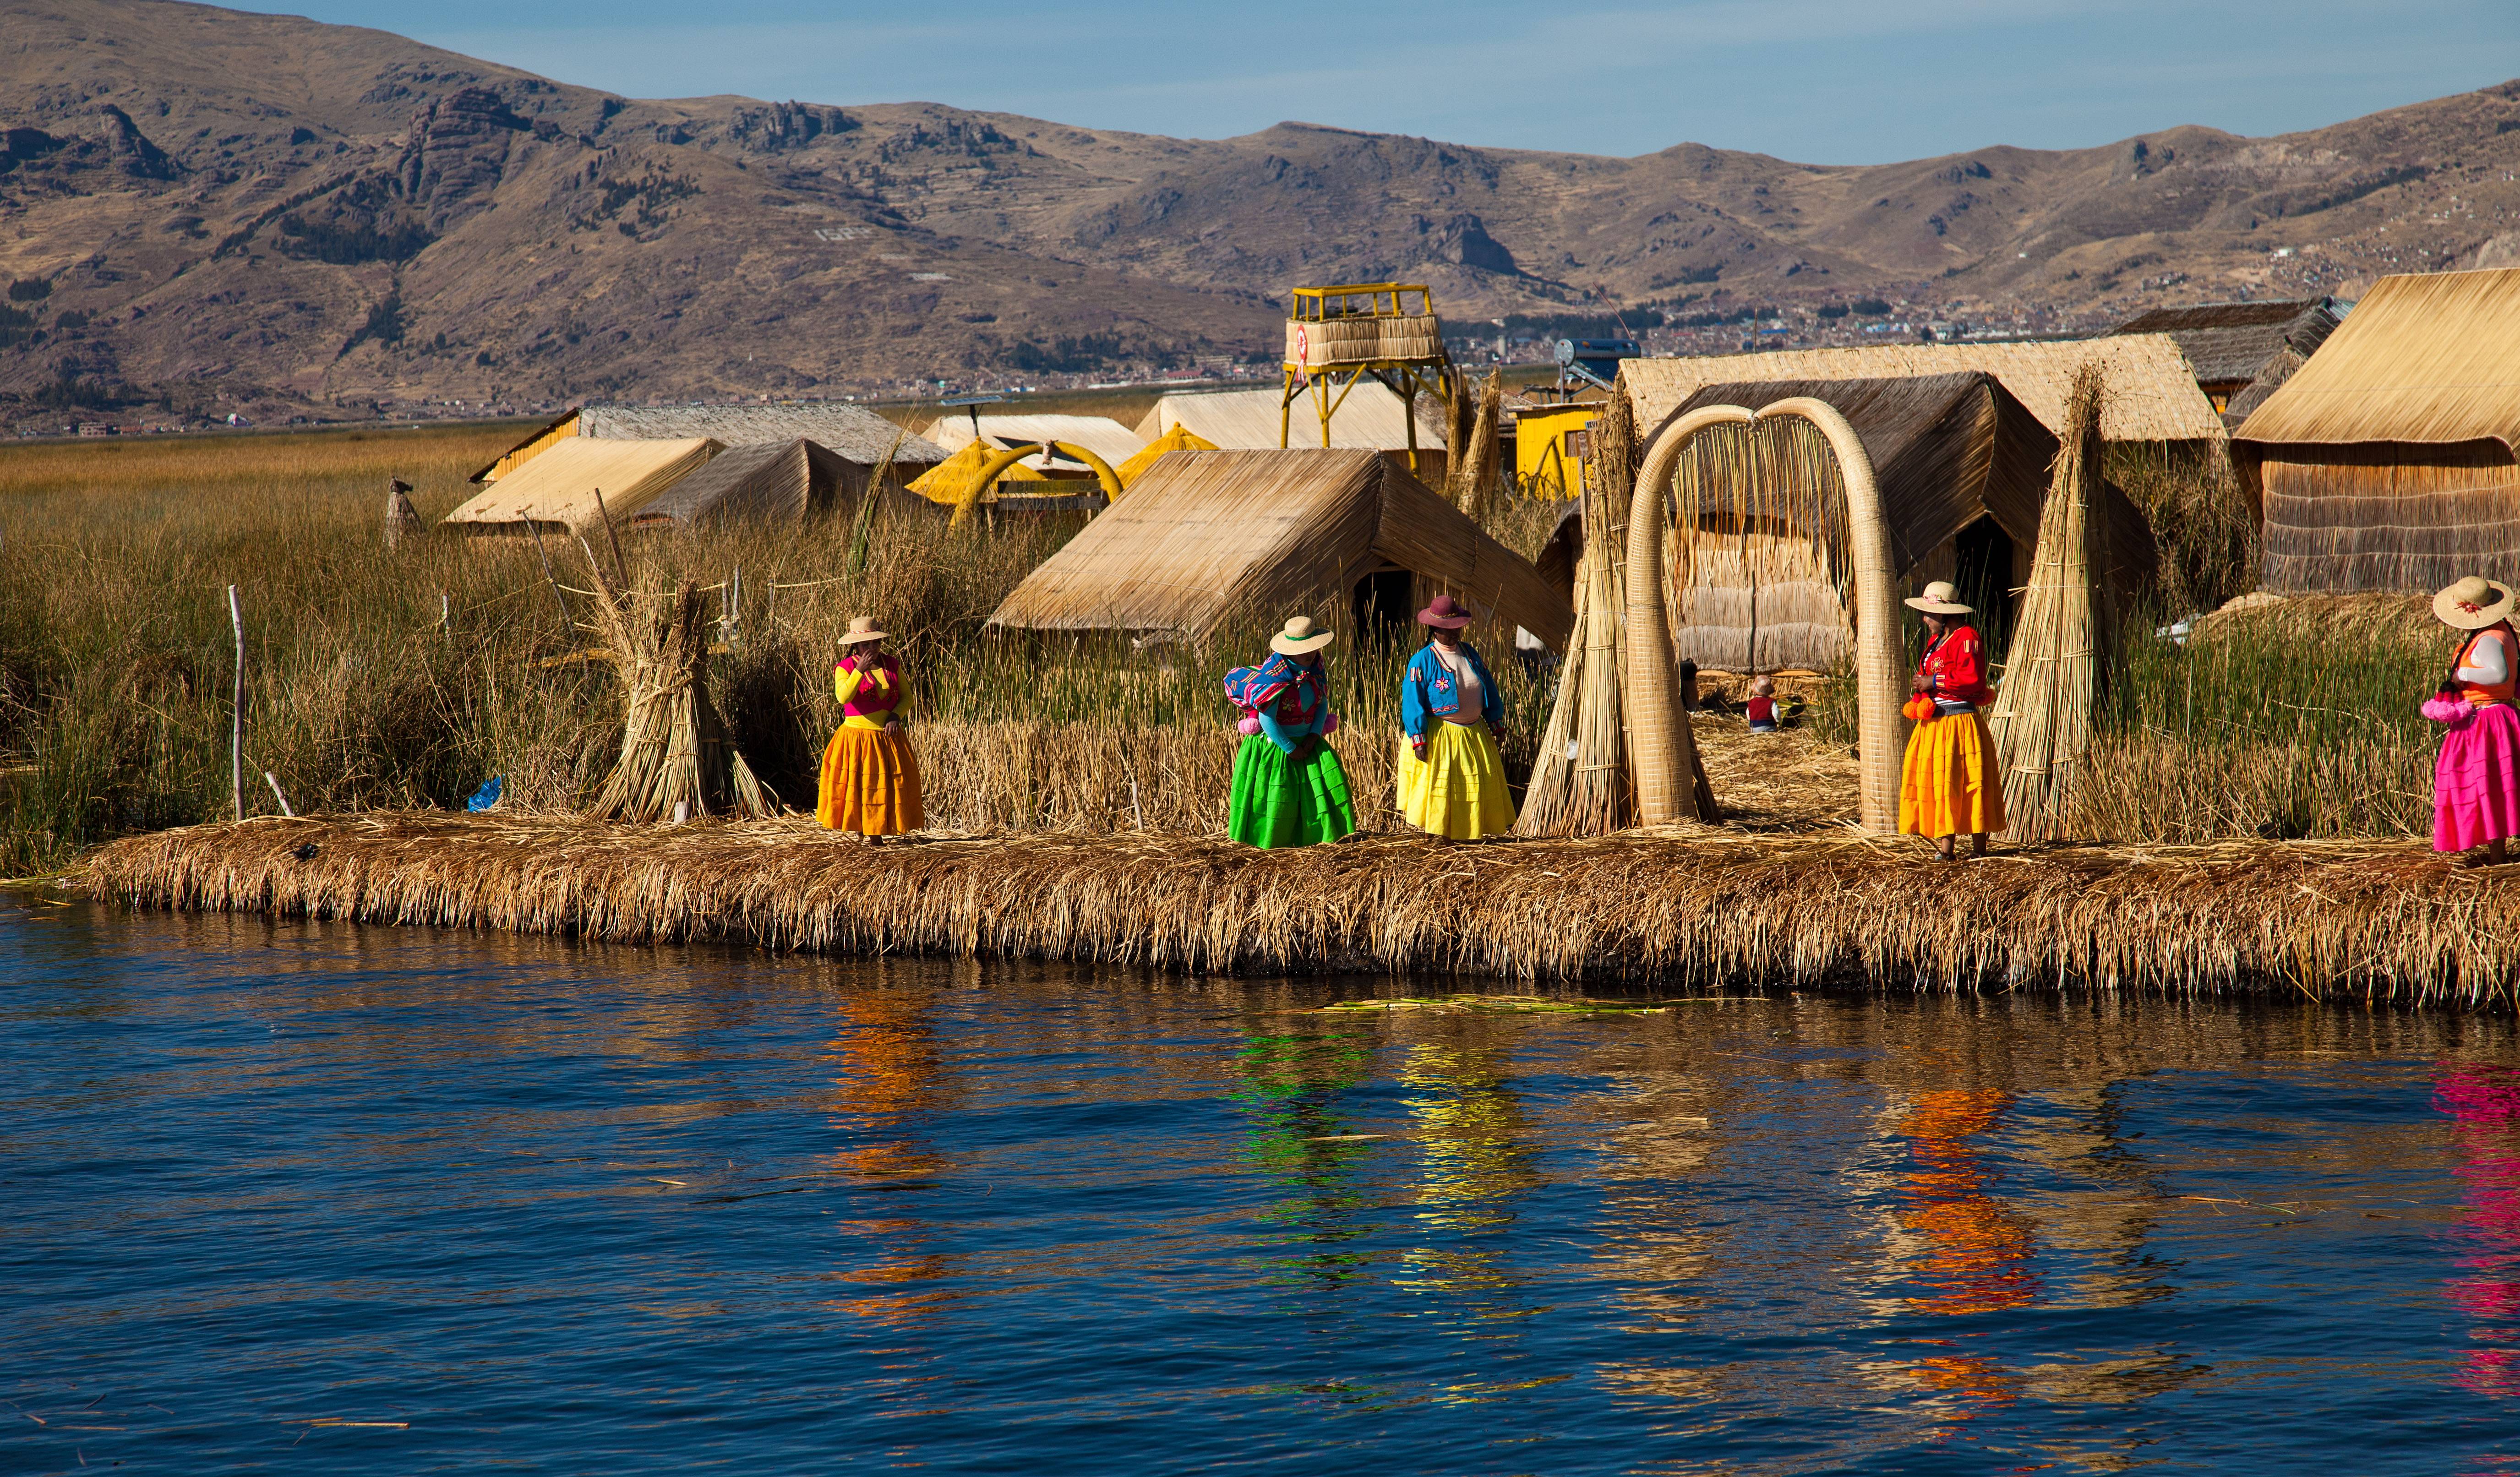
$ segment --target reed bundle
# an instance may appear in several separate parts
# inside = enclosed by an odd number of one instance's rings
[[[2089,746],[2106,617],[2094,578],[2101,530],[2094,515],[2100,501],[2104,386],[2100,368],[2092,364],[2077,373],[2067,399],[2066,421],[2043,508],[2033,571],[2017,617],[1998,699],[1988,721],[2002,766],[2007,833],[2017,839],[2051,839],[2062,833],[2074,775]]]
[[[1484,522],[1496,500],[1502,468],[1501,427],[1504,389],[1501,371],[1492,373],[1481,389],[1466,439],[1454,441],[1449,448],[1449,500],[1465,515]]]
[[[1634,471],[1633,420],[1622,396],[1593,425],[1591,463],[1581,501],[1585,542],[1575,589],[1575,631],[1559,673],[1557,696],[1543,734],[1514,833],[1523,836],[1598,836],[1632,826],[1636,813],[1621,692],[1624,670],[1626,531]]]
[[[1037,957],[1214,971],[1359,970],[1712,986],[2282,993],[2375,1002],[2495,1004],[2519,1000],[2520,937],[2503,925],[2520,902],[2520,871],[2457,872],[2417,841],[2035,848],[1951,869],[1890,839],[1850,835],[1755,837],[1696,826],[1593,839],[1441,847],[1408,834],[1283,851],[1256,851],[1210,836],[1033,834],[941,839],[873,850],[797,819],[659,828],[425,813],[260,819],[126,837],[91,855],[73,880],[91,895],[130,905],[553,933],[638,944],[706,939],[860,956],[904,953]]]
[[[721,814],[759,819],[775,813],[778,807],[728,737],[708,688],[709,647],[704,607],[697,583],[686,579],[653,616],[638,607],[641,593],[619,585],[590,550],[587,562],[597,584],[598,630],[605,639],[622,686],[623,728],[620,756],[588,810],[594,819],[649,823]]]

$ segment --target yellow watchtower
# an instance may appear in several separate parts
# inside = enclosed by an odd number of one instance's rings
[[[1370,375],[1402,399],[1411,470],[1418,470],[1415,397],[1422,391],[1449,405],[1452,388],[1449,361],[1428,288],[1422,285],[1368,284],[1294,289],[1286,332],[1282,401],[1281,447],[1289,445],[1291,405],[1309,387],[1319,421],[1323,447],[1331,445],[1331,419],[1357,381]]]

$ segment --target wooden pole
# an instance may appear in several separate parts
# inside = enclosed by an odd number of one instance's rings
[[[232,796],[236,819],[241,821],[246,816],[243,757],[245,676],[246,648],[238,588],[232,584],[227,587],[235,644],[235,663],[232,705],[231,760],[232,778]]]
[[[544,573],[563,619],[564,626],[572,623],[568,608],[559,586],[545,548],[538,522],[528,516],[526,525],[533,539]]]
[[[616,532],[610,518],[600,488],[595,488],[593,494],[607,533],[610,551],[614,562],[616,583],[626,590],[629,586],[626,569]]]

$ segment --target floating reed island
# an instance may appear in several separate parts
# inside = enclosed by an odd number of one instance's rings
[[[1517,840],[1447,847],[1393,833],[1294,850],[1262,851],[1193,835],[1020,833],[923,839],[875,849],[796,818],[665,828],[428,812],[250,820],[130,836],[92,853],[72,876],[91,895],[135,906],[541,932],[634,944],[717,940],[784,951],[1045,958],[1219,972],[1370,971],[1646,986],[1665,991],[1801,987],[2248,993],[2373,1002],[2489,1005],[2515,998],[2520,945],[2506,921],[2520,906],[2520,870],[2457,870],[2417,841],[2231,842],[2187,846],[2043,845],[1973,862],[1936,864],[1920,844],[1852,831],[1766,835],[1684,825],[1580,840]]]

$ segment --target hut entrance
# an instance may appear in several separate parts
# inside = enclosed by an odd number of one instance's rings
[[[1412,572],[1406,569],[1393,567],[1376,570],[1357,582],[1353,594],[1353,612],[1358,640],[1392,641],[1402,638],[1415,619]]]
[[[1987,651],[2007,651],[2014,614],[2013,591],[2016,587],[2016,549],[2012,540],[1992,517],[1982,515],[1961,529],[1954,538],[1954,581],[1959,600],[1975,608],[1974,622]]]

